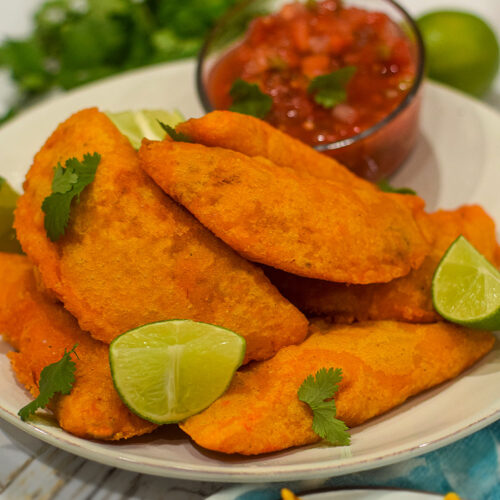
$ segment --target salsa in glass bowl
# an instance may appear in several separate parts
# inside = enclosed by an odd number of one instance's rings
[[[413,20],[401,7],[391,0],[323,0],[302,2],[266,1],[253,0],[240,5],[221,20],[207,40],[200,54],[197,75],[199,95],[206,110],[225,109],[247,112],[265,120],[274,126],[340,161],[360,175],[374,181],[389,176],[407,157],[417,137],[419,107],[424,55],[421,37]]]

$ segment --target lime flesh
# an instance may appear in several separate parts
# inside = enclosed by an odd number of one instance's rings
[[[241,364],[244,356],[246,343],[244,338],[226,329],[214,325],[186,320],[170,320],[145,325],[125,333],[112,341],[109,352],[111,371],[115,386],[124,403],[135,413],[144,419],[160,424],[177,422],[201,411],[218,398],[227,388],[236,370]]]
[[[461,235],[449,248],[441,260],[434,274],[432,285],[432,297],[434,306],[437,312],[446,319],[452,322],[479,329],[500,330],[500,272]]]
[[[17,199],[19,196],[4,179],[0,177],[0,251],[6,252],[19,253],[22,251],[19,243],[16,238],[15,230],[13,229],[14,211],[16,205]]]
[[[128,111],[116,113],[106,112],[107,115],[123,135],[127,136],[134,148],[138,149],[143,138],[147,138],[151,140],[161,140],[165,137],[166,133],[159,123],[161,122],[172,127],[183,121],[183,116],[177,111],[169,112],[162,110],[140,110],[138,111]]]

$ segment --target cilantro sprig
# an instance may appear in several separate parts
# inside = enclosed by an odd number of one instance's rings
[[[262,92],[257,84],[250,83],[241,79],[236,79],[233,83],[230,92],[233,102],[229,109],[236,112],[253,116],[259,118],[263,118],[270,112],[273,103],[272,98],[268,95]]]
[[[73,157],[65,161],[65,168],[59,163],[54,169],[54,174],[52,182],[52,192],[49,196],[45,198],[42,204],[42,209],[45,214],[44,225],[48,236],[51,241],[56,241],[64,234],[69,221],[71,205],[73,199],[79,196],[86,186],[90,184],[94,179],[97,168],[101,158],[98,153],[88,154],[84,155],[82,162]]]
[[[193,142],[191,138],[185,134],[181,132],[177,132],[175,128],[160,121],[158,121],[158,122],[165,132],[169,135],[171,139],[177,142],[184,142],[191,143]]]
[[[349,82],[354,75],[357,69],[355,66],[346,66],[327,74],[318,76],[313,79],[310,83],[307,90],[309,94],[313,94],[313,98],[315,102],[325,108],[329,109],[343,102],[347,99],[347,94],[346,89]]]
[[[76,368],[76,364],[71,358],[71,353],[78,357],[75,351],[77,346],[76,343],[69,352],[65,351],[63,356],[60,360],[45,367],[41,372],[39,384],[39,394],[37,398],[19,410],[18,414],[23,421],[26,421],[31,415],[35,413],[37,409],[46,407],[52,398],[56,393],[65,394],[70,393],[75,380],[74,372]]]
[[[413,189],[405,187],[397,188],[393,187],[387,180],[383,179],[376,184],[381,191],[391,193],[404,194],[415,195],[417,194]]]
[[[0,66],[9,72],[17,85],[17,94],[13,99],[14,108],[3,117],[0,110],[0,121],[14,115],[19,108],[34,101],[40,95],[60,88],[69,89],[123,71],[160,62],[195,56],[198,52],[209,30],[226,10],[235,4],[237,0],[81,0],[42,0],[30,3],[37,6],[33,20],[33,29],[26,38],[14,40],[7,37],[0,45]],[[246,19],[239,16],[237,26]]]
[[[313,413],[313,419],[312,428],[314,432],[331,444],[344,446],[350,444],[350,436],[348,433],[348,428],[342,420],[336,419],[336,407],[335,402],[332,398],[338,390],[338,385],[342,379],[342,369],[322,368],[314,376],[310,375],[305,379],[298,391],[298,396],[299,400],[309,405]]]

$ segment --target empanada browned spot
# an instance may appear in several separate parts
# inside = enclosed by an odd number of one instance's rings
[[[248,259],[306,277],[346,283],[370,283],[385,282],[404,275],[420,265],[429,250],[427,242],[417,224],[416,216],[423,211],[423,201],[416,197],[411,197],[411,204],[405,200],[410,196],[394,195],[318,178],[276,165],[269,160],[258,157],[252,158],[231,150],[194,144],[169,141],[156,142],[144,141],[139,153],[142,168],[172,197],[187,208],[199,221],[240,254]]]
[[[419,324],[381,321],[334,326],[320,321],[311,327],[311,335],[300,345],[283,348],[273,359],[252,364],[237,372],[227,392],[207,409],[182,423],[181,428],[200,446],[214,451],[251,455],[276,451],[315,442],[320,439],[312,430],[312,412],[306,404],[299,401],[297,392],[305,378],[323,368],[342,368],[343,377],[336,395],[337,418],[344,421],[349,427],[354,427],[401,404],[409,397],[456,376],[491,350],[495,337],[489,332],[471,330],[447,323]]]
[[[443,210],[421,217],[420,224],[431,237],[431,251],[418,269],[413,270],[407,275],[388,283],[364,285],[348,285],[304,278],[267,267],[265,271],[271,280],[285,296],[300,309],[311,315],[325,315],[340,323],[345,322],[388,319],[415,322],[433,322],[441,318],[432,306],[431,289],[433,274],[440,260],[448,248],[459,235],[465,236],[472,245],[489,260],[498,265],[498,246],[495,233],[495,224],[489,215],[479,205],[461,206],[454,210]]]
[[[223,326],[244,336],[247,342],[246,361],[271,357],[280,347],[301,341],[307,333],[307,322],[302,314],[279,294],[260,269],[243,259],[164,193],[139,166],[137,153],[106,115],[95,109],[86,109],[75,114],[59,126],[38,153],[27,176],[15,215],[16,230],[24,251],[38,268],[44,284],[78,320],[81,328],[97,339],[108,343],[119,334],[146,323],[169,319],[191,319]],[[44,225],[43,200],[50,195],[54,167],[70,158],[82,159],[85,154],[97,152],[101,157],[95,179],[73,203],[69,225],[63,237],[54,243],[48,239]]]
[[[36,397],[39,392],[38,385],[41,372],[45,366],[58,361],[76,345],[76,355],[71,356],[76,365],[74,385],[70,394],[57,396],[52,400],[51,407],[61,427],[67,431],[80,437],[107,440],[123,439],[152,432],[157,426],[134,415],[122,402],[113,385],[108,360],[108,345],[94,339],[88,333],[81,330],[75,318],[64,309],[62,305],[38,289],[32,267],[26,256],[0,253],[0,333],[17,351],[8,354],[17,379]]]

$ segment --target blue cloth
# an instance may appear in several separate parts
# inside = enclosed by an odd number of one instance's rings
[[[470,500],[500,500],[500,466],[499,461],[500,439],[500,420],[489,426],[461,440],[430,453],[395,464],[368,471],[326,479],[322,487],[340,488],[345,487],[390,487],[431,492],[443,494],[453,491],[463,498]],[[302,483],[285,483],[256,488],[236,495],[234,500],[280,500],[280,490],[284,485],[299,494],[306,486]]]

